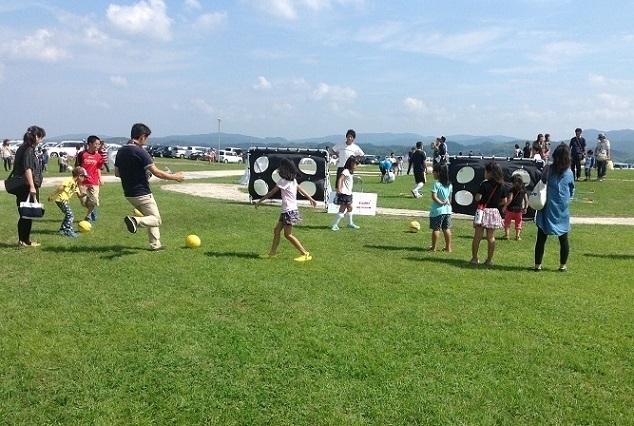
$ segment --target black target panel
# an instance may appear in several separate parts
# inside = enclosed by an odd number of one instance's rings
[[[452,212],[470,215],[475,213],[476,205],[473,199],[481,183],[485,178],[485,166],[488,162],[495,161],[500,165],[504,174],[504,180],[510,184],[512,177],[516,174],[520,174],[529,192],[540,178],[544,162],[537,162],[532,159],[525,159],[482,157],[472,157],[459,156],[450,158],[449,169],[449,177],[453,187],[453,193]],[[532,217],[534,212],[530,209],[526,216]]]
[[[326,191],[326,183],[328,176],[328,154],[326,150],[316,149],[270,148],[250,148],[249,156],[250,177],[248,187],[249,193],[252,199],[259,199],[275,186],[280,177],[277,172],[283,158],[287,158],[294,162],[300,173],[297,179],[298,184],[317,201],[325,201],[327,196]],[[281,195],[278,191],[272,198],[281,199]],[[297,193],[298,199],[304,199],[303,195]]]

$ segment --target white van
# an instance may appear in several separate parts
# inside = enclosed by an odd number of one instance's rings
[[[243,153],[244,152],[243,149],[234,147],[227,147],[226,146],[225,151],[229,151],[234,152],[239,156],[241,156]]]
[[[219,150],[218,162],[225,163],[241,163],[243,158],[236,153],[232,151],[223,150]]]

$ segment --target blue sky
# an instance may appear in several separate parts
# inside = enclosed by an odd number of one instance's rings
[[[145,122],[157,136],[215,133],[221,117],[221,131],[261,137],[307,138],[344,133],[350,127],[360,133],[411,132],[423,135],[459,134],[504,135],[534,140],[537,133],[551,133],[554,140],[571,138],[576,126],[609,130],[634,127],[634,28],[631,23],[634,7],[632,0],[595,2],[564,0],[433,0],[243,0],[221,1],[189,0],[113,0],[59,1],[3,0],[0,6],[0,137],[20,138],[31,123],[44,127],[50,136],[74,133],[127,136],[132,123]]]

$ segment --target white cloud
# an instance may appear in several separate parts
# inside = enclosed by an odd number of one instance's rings
[[[273,86],[271,82],[264,77],[259,75],[257,83],[252,86],[256,90],[270,90]]]
[[[216,12],[212,13],[208,13],[200,15],[194,23],[194,27],[198,30],[212,30],[217,28],[225,24],[228,20],[228,14],[225,12]]]
[[[573,42],[561,41],[563,42],[554,42],[545,45],[540,53],[532,56],[529,58],[540,64],[546,69],[549,67],[557,68],[561,68],[561,66],[570,62],[585,53],[585,49],[582,44]]]
[[[418,114],[427,112],[427,109],[422,101],[418,99],[410,97],[409,97],[405,99],[403,103],[407,111],[409,112]]]
[[[252,4],[262,10],[276,17],[287,20],[294,20],[299,18],[300,13],[300,9],[306,9],[313,12],[319,12],[325,10],[330,10],[337,6],[355,6],[360,7],[364,5],[365,0],[253,0]]]
[[[589,84],[594,86],[603,87],[607,85],[607,81],[606,77],[601,75],[591,74],[588,79]]]
[[[270,0],[266,2],[262,2],[262,6],[266,8],[270,14],[280,18],[290,20],[297,19],[298,13],[294,4],[292,0]]]
[[[291,83],[293,88],[296,90],[306,90],[310,87],[304,78],[294,78]]]
[[[64,48],[55,45],[55,36],[53,32],[45,29],[40,29],[33,36],[29,36],[22,40],[15,40],[3,43],[0,48],[0,52],[6,53],[12,57],[49,62],[56,62],[67,58],[69,55]]]
[[[314,100],[327,102],[331,110],[338,113],[343,113],[349,115],[355,114],[354,111],[344,109],[344,104],[348,104],[353,102],[357,99],[357,94],[355,90],[349,87],[333,86],[324,83],[320,83],[317,88],[312,93],[311,98]]]
[[[276,111],[290,111],[294,109],[292,105],[290,103],[284,102],[276,102],[275,104],[274,102],[273,109]]]
[[[612,110],[629,110],[631,103],[627,100],[620,96],[606,93],[602,93],[597,96],[600,102],[603,106]]]
[[[153,38],[165,41],[171,40],[171,27],[172,19],[167,16],[166,11],[166,6],[163,0],[142,0],[133,6],[121,6],[112,4],[108,7],[107,16],[110,22],[122,31],[132,35],[144,35]]]
[[[357,92],[353,89],[348,87],[332,86],[325,83],[320,83],[317,89],[314,90],[312,94],[312,98],[319,101],[326,100],[338,103],[343,102],[353,102],[357,97]]]
[[[200,111],[207,115],[211,115],[210,116],[215,114],[215,109],[209,104],[205,101],[201,99],[192,99],[191,102],[192,105],[195,109]]]
[[[195,0],[186,0],[184,1],[185,5],[185,8],[191,10],[200,10],[201,8],[199,1]]]
[[[128,85],[127,79],[125,77],[118,75],[114,76],[111,76],[110,79],[111,83],[115,86],[124,87]]]

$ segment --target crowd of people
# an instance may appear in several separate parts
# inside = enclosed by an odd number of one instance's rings
[[[515,145],[514,158],[530,158],[542,163],[542,178],[547,187],[549,196],[544,207],[536,212],[537,239],[535,243],[533,271],[541,271],[547,236],[557,236],[560,246],[559,272],[566,272],[570,249],[568,238],[570,227],[570,216],[569,205],[574,195],[575,181],[580,179],[581,166],[585,167],[586,180],[590,179],[591,170],[596,167],[600,182],[605,176],[605,168],[596,163],[610,161],[610,149],[609,142],[603,133],[599,133],[596,150],[586,150],[586,142],[581,136],[582,130],[578,128],[569,144],[562,143],[552,149],[549,134],[539,134],[533,143],[527,142],[524,148]],[[496,244],[495,230],[504,229],[503,239],[510,239],[511,224],[515,226],[515,240],[521,241],[523,220],[528,208],[528,191],[520,175],[514,177],[511,182],[505,182],[503,170],[495,160],[485,164],[485,177],[474,197],[478,212],[478,222],[474,222],[474,231],[470,264],[492,267]],[[432,143],[432,170],[434,182],[431,192],[431,205],[429,217],[429,226],[432,233],[429,251],[436,251],[441,231],[445,240],[443,251],[451,252],[451,223],[453,188],[448,176],[449,157],[444,136]],[[348,133],[347,144],[352,146],[347,154],[340,155],[336,190],[337,194],[336,201],[341,206],[332,228],[338,230],[338,225],[345,212],[349,212],[352,224],[352,175],[363,153]],[[413,198],[421,198],[428,168],[427,159],[423,144],[419,140],[408,155],[408,176],[413,170],[415,186],[411,191]],[[479,255],[480,243],[484,238],[487,243],[486,259],[481,263]],[[380,165],[382,175],[388,171],[389,164]],[[346,174],[339,178],[343,170]]]
[[[574,194],[575,182],[580,179],[583,165],[587,181],[596,166],[598,179],[603,181],[610,156],[610,144],[604,134],[600,132],[595,150],[589,150],[579,127],[569,144],[561,143],[551,152],[550,136],[539,134],[536,140],[522,149],[516,144],[514,156],[525,157],[530,144],[529,158],[544,162],[542,179],[547,186],[549,195],[545,207],[536,213],[537,236],[533,270],[541,271],[545,245],[548,235],[558,236],[560,245],[560,271],[566,271],[569,252],[568,234],[570,227],[569,203]],[[120,178],[124,196],[140,215],[124,217],[125,226],[130,233],[136,233],[138,228],[147,228],[150,249],[163,250],[160,238],[161,215],[147,180],[152,175],[165,180],[184,181],[184,174],[164,172],[157,167],[145,147],[152,131],[145,124],[137,123],[132,126],[129,143],[118,150],[114,166],[114,175]],[[504,239],[509,239],[511,223],[515,223],[515,240],[521,240],[522,218],[527,211],[528,195],[523,180],[518,176],[510,183],[505,182],[502,168],[495,160],[485,164],[485,177],[473,198],[477,206],[470,264],[480,266],[479,247],[484,238],[487,242],[487,254],[483,264],[492,267],[496,244],[495,231],[504,227]],[[93,135],[88,137],[84,148],[76,153],[71,175],[48,196],[49,201],[54,201],[64,215],[59,231],[61,235],[74,237],[78,235],[73,228],[74,215],[67,202],[76,194],[86,211],[84,220],[95,223],[98,217],[99,193],[104,167],[109,173],[103,140]],[[434,182],[431,191],[431,206],[428,223],[432,233],[429,251],[436,251],[440,232],[445,237],[444,251],[452,252],[451,237],[453,187],[449,179],[449,158],[445,137],[439,137],[432,145],[432,171]],[[296,200],[298,192],[314,205],[316,201],[297,184],[298,170],[293,162],[285,159],[278,170],[281,180],[255,204],[256,208],[265,200],[280,192],[282,199],[282,211],[275,227],[272,246],[265,258],[275,257],[282,232],[301,254],[296,261],[310,261],[312,256],[293,234],[293,226],[302,220]],[[38,199],[47,160],[46,151],[38,148],[46,133],[42,127],[30,126],[15,154],[5,155],[6,139],[3,144],[3,160],[10,156],[10,161],[5,161],[5,170],[13,168],[12,175],[24,176],[24,188],[16,194],[16,206],[32,197]],[[330,150],[339,157],[336,175],[336,203],[340,206],[330,229],[338,232],[341,219],[348,217],[347,228],[360,229],[353,219],[353,177],[358,164],[365,154],[356,142],[356,131],[349,129],[345,141]],[[415,198],[421,197],[428,170],[427,155],[420,140],[408,155],[408,175],[413,171],[415,187],[410,191]],[[20,216],[17,225],[19,246],[38,247],[38,242],[31,240],[32,220]]]
[[[151,174],[162,179],[181,181],[185,178],[182,173],[172,174],[159,170],[144,147],[151,132],[146,125],[139,123],[132,126],[130,142],[118,150],[114,166],[115,176],[120,177],[125,198],[140,212],[140,217],[125,216],[124,222],[129,232],[136,233],[138,228],[147,228],[150,248],[156,251],[164,249],[160,240],[161,217],[155,200],[150,189],[148,179]],[[96,222],[98,217],[97,208],[100,204],[99,189],[102,184],[102,169],[109,173],[105,143],[97,136],[91,135],[87,139],[83,149],[79,148],[72,159],[74,163],[70,177],[66,178],[47,198],[58,206],[64,216],[58,232],[62,236],[77,237],[78,233],[73,228],[74,215],[68,202],[73,195],[77,195],[87,212],[83,220],[92,223]],[[15,176],[22,182],[15,192],[16,202],[19,217],[17,225],[18,235],[18,245],[22,247],[39,247],[40,243],[31,239],[32,218],[24,217],[20,212],[21,204],[29,200],[39,200],[41,187],[48,160],[47,151],[38,147],[46,135],[45,130],[38,126],[30,126],[24,135],[23,142],[11,156],[12,164],[4,167],[12,170],[9,177]],[[68,167],[69,156],[59,156],[65,160],[60,162],[60,172],[65,172],[61,165]],[[3,143],[3,148],[8,145],[6,139]]]
[[[571,168],[573,172],[575,181],[581,180],[582,173],[585,178],[585,182],[591,180],[593,170],[596,170],[597,176],[597,181],[604,181],[611,159],[611,155],[610,142],[604,133],[599,133],[597,137],[597,143],[594,149],[590,149],[585,139],[582,135],[583,131],[581,128],[575,128],[575,137],[572,137],[568,145],[571,152]],[[548,163],[550,162],[551,146],[550,134],[540,134],[532,143],[527,141],[524,147],[520,148],[519,144],[515,144],[513,155],[514,158],[531,158]]]

